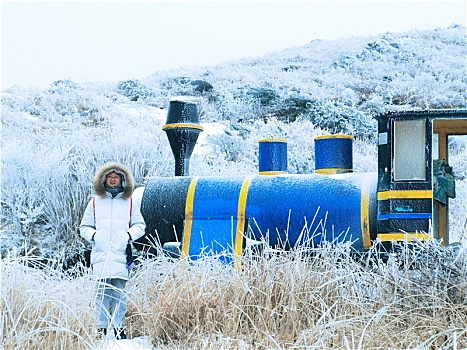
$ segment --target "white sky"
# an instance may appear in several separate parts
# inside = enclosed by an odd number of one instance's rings
[[[446,27],[454,23],[466,26],[466,1],[274,1],[72,1],[1,1],[1,91],[15,84],[25,87],[34,86],[45,88],[57,79],[70,79],[76,82],[115,81],[143,78],[157,71],[180,67],[213,65],[240,58],[257,57],[270,52],[296,46],[304,45],[315,39],[329,40],[390,32],[400,32],[412,29],[434,29],[438,27]]]

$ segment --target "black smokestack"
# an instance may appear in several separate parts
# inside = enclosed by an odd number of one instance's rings
[[[203,131],[203,127],[199,125],[199,116],[197,106],[195,102],[187,100],[174,99],[170,101],[169,106],[166,123],[162,128],[166,132],[175,160],[175,176],[189,176],[189,161],[200,132]]]

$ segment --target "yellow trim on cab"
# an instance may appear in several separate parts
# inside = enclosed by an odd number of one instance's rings
[[[431,199],[432,197],[432,190],[395,190],[391,191],[387,191],[379,192],[377,194],[377,199],[379,200],[396,199]]]
[[[391,241],[412,241],[415,239],[421,241],[432,241],[432,236],[428,234],[424,233],[415,233],[412,232],[408,233],[381,233],[377,235],[377,238],[384,242]]]

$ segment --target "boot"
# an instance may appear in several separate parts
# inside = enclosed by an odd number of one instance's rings
[[[102,338],[106,336],[107,334],[107,329],[105,328],[98,328],[97,333],[98,331],[98,335]]]
[[[118,340],[122,340],[127,339],[127,337],[125,333],[125,329],[121,328],[123,329],[114,329],[115,337]]]

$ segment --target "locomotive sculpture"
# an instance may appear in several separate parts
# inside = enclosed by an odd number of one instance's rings
[[[287,174],[287,140],[279,138],[259,140],[259,173],[246,176],[214,176],[198,177],[189,175],[189,160],[199,134],[203,129],[199,122],[196,102],[174,98],[170,103],[166,123],[162,128],[167,134],[175,159],[175,176],[150,178],[145,187],[136,189],[134,197],[139,203],[147,225],[145,237],[138,242],[142,246],[152,242],[180,247],[181,257],[194,259],[204,254],[228,252],[238,266],[246,240],[265,242],[274,248],[278,246],[288,249],[297,245],[317,246],[324,241],[350,241],[355,251],[366,251],[377,241],[389,248],[391,242],[400,241],[441,239],[444,244],[448,244],[447,205],[433,198],[432,153],[432,133],[438,134],[439,157],[447,161],[447,136],[451,134],[467,134],[467,110],[410,111],[390,113],[378,117],[378,173],[354,173],[352,169],[352,137],[347,135],[326,135],[315,138],[315,174]]]

